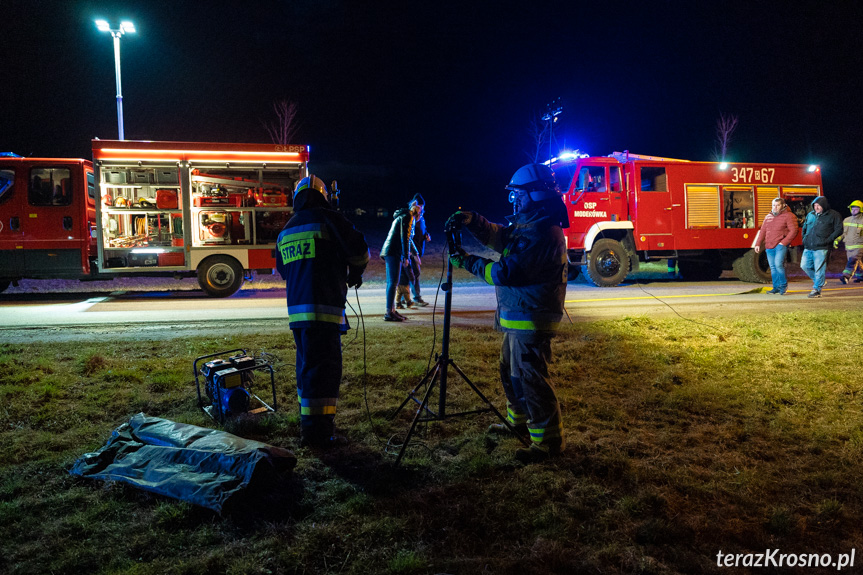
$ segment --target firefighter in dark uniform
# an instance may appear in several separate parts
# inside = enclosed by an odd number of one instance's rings
[[[330,207],[328,190],[320,178],[310,175],[297,183],[293,196],[294,213],[281,232],[277,241],[277,269],[285,280],[289,322],[296,344],[296,379],[301,421],[300,446],[327,448],[346,443],[346,438],[335,435],[334,421],[342,372],[341,336],[349,329],[345,312],[347,288],[362,285],[362,274],[369,261],[369,251],[364,236],[341,214]]]
[[[551,169],[543,164],[529,164],[517,170],[507,187],[514,210],[507,226],[491,223],[479,214],[465,211],[456,212],[451,219],[458,225],[462,225],[485,246],[501,254],[499,262],[463,252],[451,257],[453,265],[462,267],[496,287],[497,305],[494,328],[505,333],[499,361],[500,375],[507,401],[507,420],[520,433],[529,433],[530,448],[517,450],[516,458],[525,463],[534,463],[562,453],[565,445],[560,406],[548,374],[548,363],[551,358],[551,340],[563,317],[567,275],[567,260],[563,229],[568,226],[567,213]],[[505,426],[499,424],[491,426],[490,431],[507,430]]]

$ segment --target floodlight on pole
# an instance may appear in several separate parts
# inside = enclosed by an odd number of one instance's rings
[[[562,115],[563,108],[560,102],[560,96],[555,100],[547,105],[547,112],[540,118],[544,121],[548,122],[549,128],[549,159],[551,159],[553,155],[552,149],[553,133],[553,124],[557,122],[561,113]]]
[[[117,91],[116,98],[117,103],[118,125],[119,140],[124,140],[123,112],[122,101],[121,79],[120,58],[120,38],[126,33],[135,33],[136,31],[133,23],[129,21],[125,21],[121,22],[120,27],[116,29],[111,28],[110,24],[105,20],[95,20],[96,27],[99,31],[111,33],[113,39],[115,63],[116,87]]]

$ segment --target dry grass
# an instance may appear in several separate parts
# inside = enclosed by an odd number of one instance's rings
[[[562,459],[526,468],[511,459],[518,442],[483,433],[492,418],[486,414],[421,425],[400,469],[392,466],[392,454],[406,432],[411,408],[391,422],[387,417],[425,373],[432,348],[429,331],[415,326],[378,326],[345,348],[345,377],[337,422],[353,443],[330,455],[296,448],[298,421],[293,404],[292,337],[144,342],[0,346],[0,466],[0,571],[7,573],[618,573],[726,573],[715,566],[716,552],[760,552],[775,547],[789,553],[846,553],[863,546],[858,518],[863,511],[860,482],[863,445],[863,398],[854,336],[863,328],[863,314],[824,314],[792,313],[700,323],[639,317],[569,326],[555,342],[552,372],[562,402],[569,446]],[[196,407],[190,367],[194,357],[237,346],[272,353],[281,360],[276,369],[282,411],[261,422],[231,427],[236,433],[295,449],[301,462],[280,491],[261,495],[267,502],[224,516],[128,488],[72,478],[65,472],[76,457],[103,444],[111,429],[138,411],[184,422],[208,424]],[[487,328],[453,330],[451,357],[499,407],[503,400],[496,378],[499,335]],[[478,407],[478,398],[450,371],[449,410]]]

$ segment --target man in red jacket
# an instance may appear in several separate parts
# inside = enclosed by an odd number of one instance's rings
[[[798,222],[796,217],[788,208],[784,199],[776,197],[772,202],[772,211],[766,215],[759,231],[755,238],[752,246],[756,253],[760,253],[762,246],[766,247],[766,254],[771,272],[773,289],[766,293],[785,295],[787,290],[787,281],[785,269],[787,249],[798,233]]]

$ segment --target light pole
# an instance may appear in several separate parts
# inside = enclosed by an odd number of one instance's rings
[[[558,117],[562,112],[562,106],[560,103],[560,96],[554,101],[547,105],[547,111],[540,119],[549,123],[549,160],[551,160],[553,156],[552,148],[553,134],[553,124],[558,121]]]
[[[126,33],[135,33],[135,27],[131,22],[127,21],[121,22],[119,29],[112,29],[107,21],[103,20],[96,20],[95,22],[98,29],[103,32],[110,32],[113,38],[115,62],[116,81],[117,95],[116,94],[117,106],[118,124],[119,140],[124,140],[123,112],[122,101],[120,58],[120,38]]]

